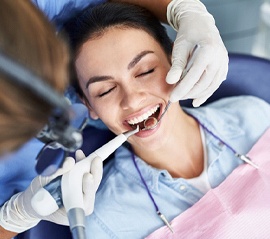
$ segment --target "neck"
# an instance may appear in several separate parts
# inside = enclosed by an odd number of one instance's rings
[[[152,149],[148,150],[144,148],[143,151],[139,148],[134,147],[134,150],[137,155],[150,165],[156,168],[161,169],[166,169],[173,177],[177,178],[181,177],[186,178],[191,178],[196,177],[200,175],[203,169],[203,148],[201,138],[199,125],[197,121],[188,115],[183,112],[183,117],[177,117],[176,121],[171,128],[171,133],[167,140],[164,140],[161,146],[156,149]],[[180,123],[178,119],[182,119]]]

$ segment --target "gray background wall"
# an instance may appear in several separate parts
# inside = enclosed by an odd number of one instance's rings
[[[229,52],[233,52],[251,54],[260,56],[270,58],[270,40],[268,39],[270,36],[270,0],[201,0],[207,8],[208,10],[214,17],[222,38],[226,47]],[[262,4],[268,4],[269,8],[269,13],[264,13],[264,20],[262,16]],[[174,39],[176,34],[172,28],[166,27],[172,39]],[[269,24],[265,24],[265,17],[269,19]],[[269,50],[265,49],[269,45]]]

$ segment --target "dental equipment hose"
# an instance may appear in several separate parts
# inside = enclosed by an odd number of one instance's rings
[[[74,239],[86,239],[85,228],[85,212],[83,208],[84,203],[83,201],[82,182],[84,174],[89,172],[91,165],[92,160],[97,157],[100,157],[103,161],[119,147],[132,135],[139,131],[139,126],[136,129],[119,135],[89,155],[89,156],[77,163],[75,165],[71,170],[62,176],[57,178],[43,188],[38,191],[32,199],[31,203],[36,212],[42,216],[46,216],[51,214],[64,205],[68,218],[71,232]]]
[[[81,208],[72,208],[67,212],[68,220],[69,218],[70,229],[72,236],[73,239],[87,239],[85,231],[85,213],[83,209]]]

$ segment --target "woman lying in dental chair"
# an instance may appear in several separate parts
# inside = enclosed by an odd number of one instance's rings
[[[253,170],[262,170],[256,163],[248,161],[251,165],[245,163],[245,156],[270,126],[270,105],[259,98],[248,96],[226,98],[196,109],[181,107],[178,102],[172,104],[156,128],[149,130],[141,130],[129,138],[128,143],[117,150],[114,158],[105,165],[103,178],[96,196],[94,213],[87,217],[87,231],[89,238],[144,238],[161,228],[174,238],[181,238],[181,235],[173,234],[170,232],[181,233],[180,227],[185,228],[184,224],[178,225],[174,223],[179,216],[194,205],[199,205],[200,201],[207,192],[219,187],[227,177],[240,167],[249,167]],[[107,3],[86,11],[66,27],[74,53],[74,66],[77,74],[79,94],[89,109],[92,119],[101,119],[113,133],[119,134],[132,129],[138,125],[142,129],[144,120],[151,116],[158,119],[164,111],[174,86],[166,84],[165,77],[170,68],[172,44],[160,22],[147,11],[132,5]],[[193,233],[193,238],[203,238],[197,235],[198,231]]]

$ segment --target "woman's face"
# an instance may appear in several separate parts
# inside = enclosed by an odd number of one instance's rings
[[[167,103],[173,86],[166,83],[165,78],[170,67],[170,63],[168,57],[158,43],[147,33],[141,30],[130,28],[122,29],[114,27],[105,32],[101,37],[87,41],[82,47],[75,63],[80,85],[89,103],[90,116],[95,119],[100,118],[116,135],[132,129],[137,124],[142,125],[143,120],[154,114],[156,118],[160,117]],[[141,131],[134,136],[130,137],[131,141],[141,140],[146,140],[154,136],[161,135],[166,127],[161,125],[165,123],[168,117],[166,113],[160,125],[153,130],[145,131]]]

